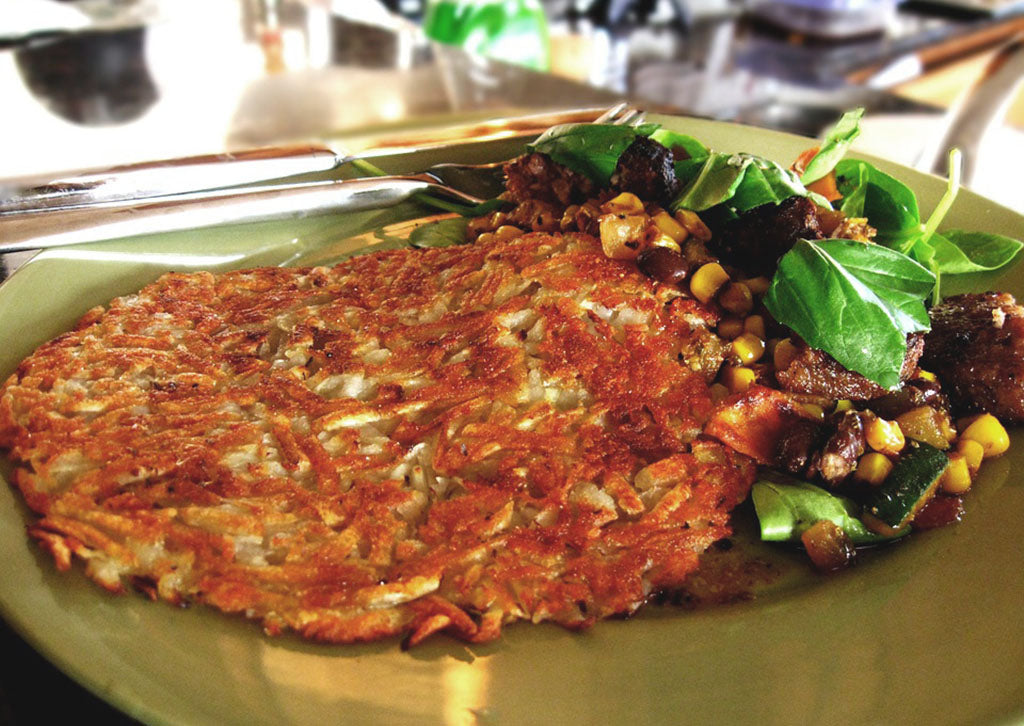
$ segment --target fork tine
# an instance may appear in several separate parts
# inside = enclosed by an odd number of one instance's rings
[[[633,127],[638,127],[645,123],[645,112],[640,112],[629,121],[629,125]]]
[[[633,107],[630,107],[624,111],[613,123],[617,125],[634,125],[634,119],[640,117],[642,120],[642,114],[640,110]]]
[[[623,101],[610,108],[594,120],[593,123],[599,124],[610,123],[614,123],[613,119],[617,118],[621,113],[629,108],[628,102]]]

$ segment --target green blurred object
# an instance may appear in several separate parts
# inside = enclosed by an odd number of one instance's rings
[[[422,28],[428,37],[438,42],[458,46],[467,51],[505,62],[523,66],[540,71],[547,71],[550,67],[550,50],[547,22],[543,7],[538,0],[430,0],[425,15]]]

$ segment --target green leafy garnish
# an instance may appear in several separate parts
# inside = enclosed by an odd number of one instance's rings
[[[864,108],[859,108],[844,113],[837,123],[828,131],[817,153],[806,165],[800,179],[804,185],[808,185],[828,175],[845,155],[853,141],[860,133],[859,123],[864,113]]]
[[[922,300],[932,289],[935,279],[930,271],[905,255],[881,246],[846,240],[833,239],[817,241],[801,240],[783,256],[764,301],[767,308],[776,320],[792,329],[812,347],[824,350],[844,366],[891,390],[897,387],[907,347],[906,338],[909,333],[928,331],[929,321]]]
[[[677,179],[684,188],[691,183],[700,173],[710,156],[704,156],[674,162],[674,170]]]
[[[1018,241],[1007,237],[951,230],[939,233],[938,229],[957,196],[960,185],[960,152],[954,148],[950,153],[947,189],[926,222],[922,223],[916,197],[908,187],[865,161],[845,160],[837,166],[838,188],[844,196],[841,209],[849,216],[865,216],[878,231],[877,242],[904,253],[930,269],[937,278],[932,293],[932,302],[941,300],[944,276],[956,276],[963,287],[964,277],[992,272],[1010,263],[1024,245]]]
[[[633,142],[637,136],[650,136],[660,127],[656,124],[644,124],[638,127],[610,124],[564,124],[550,128],[527,147],[529,151],[546,154],[556,162],[586,176],[599,185],[607,187],[621,155]]]
[[[751,495],[760,526],[761,538],[766,541],[782,541],[799,542],[801,534],[818,521],[826,519],[840,527],[854,544],[871,544],[902,536],[908,532],[908,528],[891,537],[877,534],[869,530],[858,517],[861,508],[850,499],[835,494],[806,482],[794,480],[785,483],[760,479],[753,486]]]
[[[877,240],[880,244],[906,253],[920,237],[922,229],[916,196],[906,185],[865,161],[849,159],[840,162],[836,167],[837,185],[842,198],[841,210],[849,217],[867,217],[871,225],[878,231]]]
[[[994,271],[1012,262],[1024,245],[1022,242],[1002,235],[951,229],[933,237],[932,242],[936,249],[936,257],[940,259],[940,265],[944,274],[957,275]]]
[[[649,137],[670,150],[681,148],[685,151],[688,157],[693,160],[704,159],[711,153],[703,143],[691,136],[663,128],[660,128]]]
[[[418,226],[409,234],[409,244],[414,247],[424,248],[429,247],[444,247],[467,243],[466,235],[469,219],[465,217],[453,217],[432,222]]]
[[[816,203],[829,206],[828,202],[809,192],[800,181],[796,173],[768,159],[745,153],[730,154],[715,152],[703,160],[689,160],[675,164],[677,178],[684,182],[684,188],[670,206],[671,210],[686,209],[700,212],[723,205],[738,214],[768,203],[778,203],[792,196],[811,196]]]
[[[793,196],[808,196],[809,192],[800,181],[796,173],[772,161],[754,156],[746,170],[743,179],[729,203],[732,208],[738,212],[743,212],[768,203],[777,204]]]
[[[672,210],[685,209],[696,211],[702,211],[723,203],[732,198],[739,187],[752,160],[750,155],[714,153],[704,161],[696,175],[684,188],[670,206]]]

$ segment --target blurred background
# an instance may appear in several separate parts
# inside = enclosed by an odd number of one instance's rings
[[[968,134],[969,185],[1004,204],[1024,208],[1024,193],[1013,172],[1024,160],[1023,61],[1004,49],[1024,32],[1024,0],[785,0],[145,0],[0,0],[0,94],[4,108],[0,138],[0,178],[298,141],[321,141],[346,149],[501,131],[490,120],[571,108],[596,107],[624,98],[650,109],[734,121],[814,136],[849,108],[863,104],[869,110],[858,148],[928,169],[955,111],[966,104],[975,121]]]

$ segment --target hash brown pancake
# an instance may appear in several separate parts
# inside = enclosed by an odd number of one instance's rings
[[[412,644],[441,629],[474,642],[492,639],[513,619],[550,620],[572,628],[636,610],[652,592],[680,587],[706,548],[729,533],[728,512],[746,496],[755,472],[751,460],[699,435],[713,406],[703,374],[721,353],[690,300],[638,273],[634,264],[607,259],[592,236],[529,234],[518,239],[440,249],[382,252],[354,259],[330,269],[269,268],[227,273],[168,274],[139,293],[90,312],[75,330],[47,343],[21,364],[0,390],[0,444],[16,463],[15,482],[40,519],[28,529],[65,569],[80,557],[89,576],[109,590],[139,589],[172,602],[196,601],[258,619],[269,633],[292,629],[311,639],[345,643],[407,633]]]

